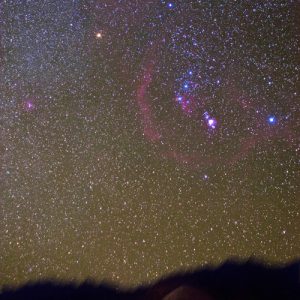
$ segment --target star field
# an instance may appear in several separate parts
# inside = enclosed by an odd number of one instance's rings
[[[127,285],[150,281],[171,272],[208,264],[217,264],[233,256],[243,258],[253,257],[271,262],[285,263],[299,257],[300,250],[299,97],[299,3],[293,0],[235,1],[73,0],[34,1],[5,0],[0,2],[0,176],[0,285],[14,285],[45,278],[80,281],[90,278],[100,281],[104,279]]]

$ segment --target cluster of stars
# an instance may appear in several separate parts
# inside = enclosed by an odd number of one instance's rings
[[[202,99],[197,99],[197,92],[199,95],[199,90],[203,89],[203,83],[201,83],[201,76],[198,72],[194,72],[197,74],[196,78],[192,78],[194,73],[191,69],[190,71],[184,72],[182,76],[176,79],[179,84],[178,90],[175,91],[176,97],[175,96],[176,101],[180,106],[183,112],[191,116],[200,107],[205,110],[204,106],[206,105],[201,103]],[[210,128],[215,129],[217,123],[216,119],[212,118],[206,110],[202,115],[204,116],[209,129]],[[268,123],[272,125],[276,123],[276,117],[272,115],[268,117],[264,117]],[[222,80],[218,78],[215,82],[215,89],[219,89]],[[193,68],[195,70],[198,64],[196,62]],[[268,83],[270,86],[273,82],[269,79]],[[197,82],[197,78],[200,78],[200,82]]]

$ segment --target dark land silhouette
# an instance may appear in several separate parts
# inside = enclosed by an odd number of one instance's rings
[[[243,262],[229,261],[216,268],[210,267],[203,268],[190,272],[174,274],[146,286],[141,286],[128,290],[122,289],[116,286],[104,283],[98,284],[88,281],[81,284],[44,281],[43,282],[29,283],[16,289],[4,288],[0,296],[0,300],[32,300],[41,299],[45,300],[60,299],[68,300],[91,299],[123,300],[127,299],[134,300],[143,299],[148,300],[152,299],[163,300],[187,300],[185,299],[197,300],[264,300],[262,299],[300,300],[300,260],[284,266],[268,266],[260,262],[250,261]]]

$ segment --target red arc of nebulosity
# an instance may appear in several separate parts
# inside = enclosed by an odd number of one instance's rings
[[[293,132],[288,128],[288,124],[271,128],[266,124],[266,120],[262,115],[255,116],[256,130],[254,134],[250,134],[237,140],[235,150],[228,154],[224,155],[216,155],[214,156],[207,154],[200,150],[191,154],[178,149],[174,143],[165,143],[167,129],[163,134],[155,122],[154,115],[149,97],[149,90],[154,80],[155,67],[157,62],[157,56],[154,60],[154,52],[152,48],[148,53],[144,62],[136,92],[136,101],[138,108],[143,131],[143,136],[150,142],[159,146],[161,157],[172,160],[183,166],[186,166],[192,169],[197,169],[205,167],[209,167],[220,164],[225,165],[232,165],[244,158],[258,145],[272,140],[282,138],[290,140],[294,138]],[[233,105],[238,105],[242,110],[246,110],[247,114],[251,113],[255,114],[258,110],[253,103],[252,99],[243,97],[239,93],[236,87],[233,87],[232,96],[228,100]]]
[[[152,114],[150,105],[148,102],[147,95],[147,91],[151,83],[152,79],[152,75],[154,66],[154,62],[149,62],[144,72],[142,77],[142,81],[137,91],[137,102],[141,117],[142,124],[143,126],[144,136],[148,139],[153,142],[159,141],[161,137],[161,135],[155,127],[154,122],[152,118]]]

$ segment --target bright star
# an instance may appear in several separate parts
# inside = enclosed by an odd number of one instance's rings
[[[268,121],[270,124],[274,124],[276,122],[276,118],[274,116],[270,116],[268,119]]]
[[[103,38],[103,33],[101,32],[97,32],[96,34],[96,38],[99,39]]]

